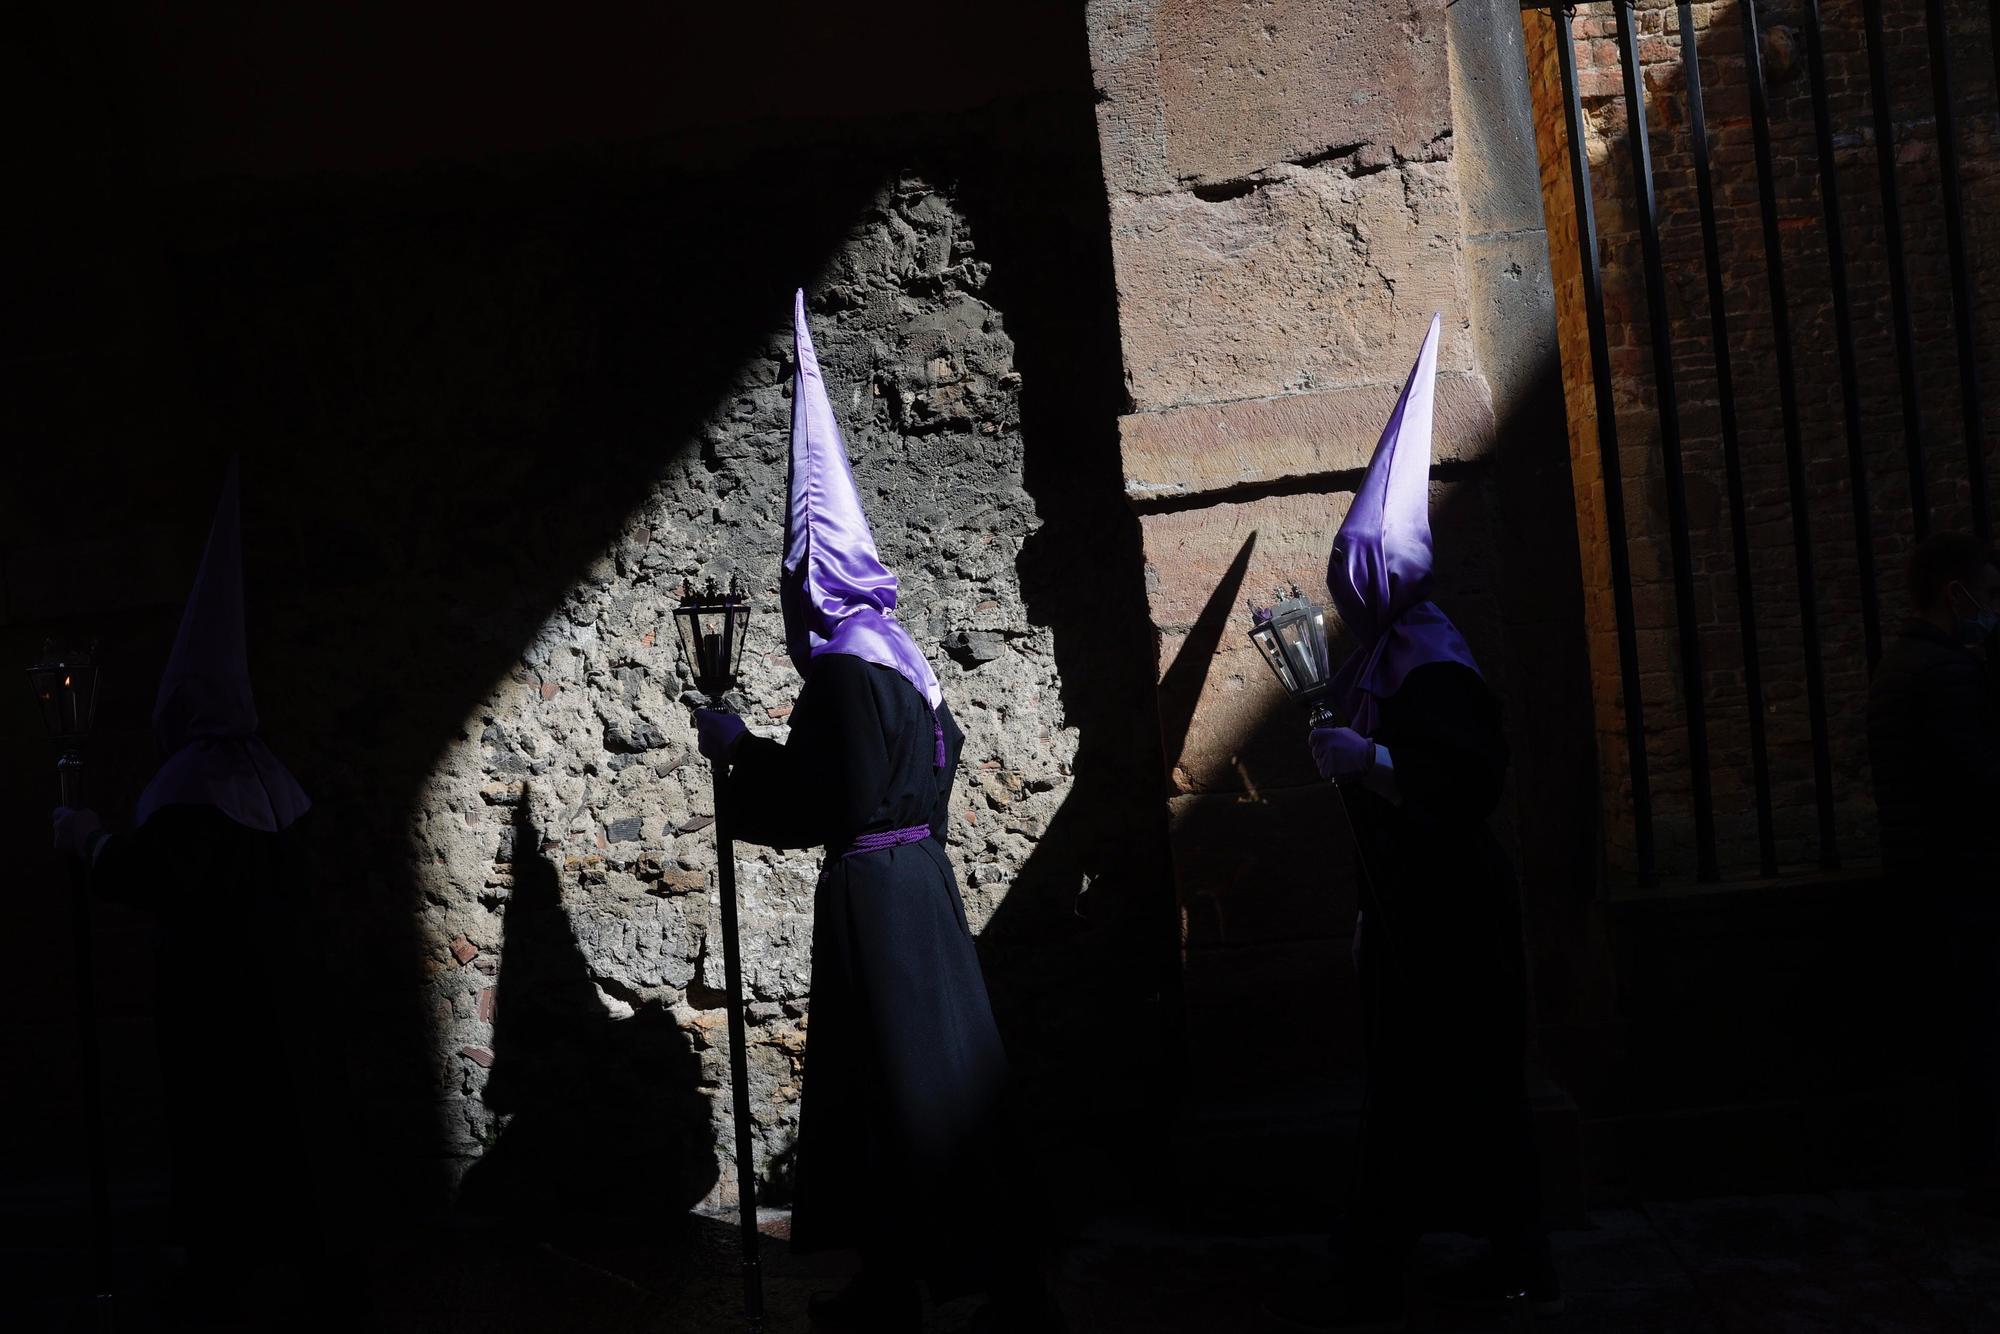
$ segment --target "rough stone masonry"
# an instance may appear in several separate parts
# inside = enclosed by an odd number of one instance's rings
[[[410,837],[422,872],[424,944],[431,960],[448,1150],[463,1168],[507,1134],[506,1119],[482,1096],[495,1078],[494,1022],[547,999],[509,986],[509,913],[524,871],[552,872],[595,1003],[614,1020],[664,1016],[691,1041],[721,1163],[711,1204],[734,1198],[711,784],[687,721],[689,681],[670,614],[683,576],[740,577],[755,606],[737,705],[758,733],[781,737],[798,685],[776,612],[793,366],[784,310],[773,309],[770,338],[700,429],[699,450],[679,457],[638,502],[620,538],[595,562],[436,764]],[[1077,739],[1060,712],[1049,630],[1029,623],[1014,562],[1036,516],[1024,489],[1014,346],[983,291],[989,271],[950,198],[912,177],[885,187],[807,294],[816,340],[879,545],[900,578],[904,621],[934,657],[947,699],[969,736],[955,790],[950,848],[975,931],[982,927],[1065,796]],[[809,1018],[811,907],[820,851],[783,852],[737,844],[759,1172],[782,1194],[796,1123]]]

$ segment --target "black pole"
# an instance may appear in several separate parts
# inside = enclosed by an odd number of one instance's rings
[[[1690,139],[1697,186],[1711,322],[1711,348],[1716,371],[1725,477],[1730,509],[1730,522],[1746,701],[1746,719],[1751,761],[1761,875],[1772,878],[1778,874],[1751,550],[1749,542],[1725,290],[1723,284],[1696,30],[1689,0],[1679,0],[1683,68],[1688,101]]]
[[[1706,696],[1696,604],[1672,343],[1643,85],[1631,0],[1618,0],[1614,7],[1627,109],[1627,123],[1645,279],[1666,496],[1693,814],[1697,849],[1697,878],[1704,883],[1719,880],[1706,721]]]
[[[1941,0],[1927,0],[1926,8],[1944,218],[1952,285],[1953,307],[1969,497],[1974,531],[1982,541],[1991,541],[1984,456],[1985,442],[1974,329],[1975,311],[1965,243],[1953,86],[1950,67],[1949,42]]]
[[[1594,383],[1597,438],[1604,493],[1604,505],[1633,811],[1635,868],[1639,884],[1650,887],[1656,880],[1652,811],[1620,460],[1600,273],[1594,209],[1568,8],[1554,10],[1560,71],[1565,100],[1571,171]]]
[[[1882,653],[1868,470],[1861,417],[1860,378],[1856,362],[1833,138],[1818,0],[1806,0],[1804,11],[1811,93],[1814,114],[1819,183],[1841,380],[1861,610],[1867,661],[1872,672]]]
[[[1788,498],[1792,516],[1797,597],[1804,648],[1804,668],[1811,735],[1821,867],[1837,869],[1831,759],[1817,605],[1817,588],[1804,455],[1798,409],[1787,294],[1756,7],[1756,0],[1739,0],[1755,153],[1787,471]]]
[[[1896,168],[1896,135],[1886,63],[1886,44],[1880,0],[1863,0],[1876,152],[1905,438],[1906,465],[1915,539],[1920,542],[1929,535],[1929,503],[1922,400],[1917,371]]]
[[[113,1290],[110,1259],[110,1211],[108,1158],[104,1128],[100,1046],[95,1001],[92,913],[85,869],[80,860],[69,858],[73,938],[77,977],[75,997],[90,1203],[89,1269],[91,1324],[100,1332],[113,1328]],[[58,761],[59,794],[62,805],[79,809],[84,802],[82,758],[72,750]]]
[[[726,798],[726,764],[720,760],[711,762],[718,851],[718,870],[723,932],[732,1095],[736,1148],[746,1324],[750,1334],[762,1334],[764,1315],[756,1199],[756,1184],[747,1064],[747,1044],[743,994],[733,844],[730,834]]]

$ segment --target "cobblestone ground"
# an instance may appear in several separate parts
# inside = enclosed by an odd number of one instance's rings
[[[1554,1234],[1570,1309],[1561,1317],[1533,1323],[1551,1334],[1665,1334],[1682,1331],[1770,1334],[1982,1332],[2000,1330],[2000,1224],[1967,1219],[1944,1192],[1859,1192],[1714,1199],[1592,1211],[1587,1226]],[[726,1220],[693,1217],[641,1238],[628,1226],[540,1241],[464,1226],[376,1250],[366,1282],[379,1315],[364,1327],[388,1334],[733,1334],[743,1328],[734,1229]],[[1276,1286],[1313,1277],[1322,1253],[1314,1238],[1230,1239],[1185,1235],[1145,1220],[1105,1220],[1066,1246],[1056,1265],[1058,1291],[1074,1334],[1258,1334],[1258,1300]],[[72,1268],[56,1254],[16,1246],[6,1252],[0,1327],[24,1331],[67,1330],[72,1307],[58,1296]],[[851,1258],[793,1259],[781,1239],[786,1219],[774,1215],[764,1249],[769,1334],[805,1334],[805,1297],[844,1281]],[[1448,1334],[1501,1329],[1496,1317],[1447,1307],[1417,1296],[1411,1330]],[[142,1263],[128,1256],[120,1331],[155,1330]],[[1414,1282],[1470,1256],[1469,1243],[1433,1236],[1418,1255]],[[931,1310],[927,1330],[950,1334],[968,1329],[977,1303],[968,1299]],[[311,1300],[281,1291],[260,1308],[273,1330],[304,1324],[285,1317]]]

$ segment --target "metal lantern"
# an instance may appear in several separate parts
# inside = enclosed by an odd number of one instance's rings
[[[41,659],[27,668],[31,687],[50,735],[60,748],[58,771],[64,805],[74,805],[80,802],[82,760],[81,747],[93,727],[98,691],[99,666],[94,643],[84,650],[60,651],[50,641],[45,643]]]
[[[681,602],[673,613],[688,663],[694,672],[698,691],[714,700],[735,686],[737,660],[751,611],[733,577],[727,592],[718,592],[714,579],[708,580],[704,591],[698,593],[684,581]]]
[[[1309,709],[1313,727],[1332,726],[1335,720],[1326,699],[1333,669],[1327,638],[1327,609],[1307,599],[1294,584],[1288,596],[1278,589],[1270,607],[1251,606],[1250,635],[1290,698]]]

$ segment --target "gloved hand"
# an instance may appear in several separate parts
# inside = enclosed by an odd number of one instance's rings
[[[58,850],[80,859],[88,853],[92,835],[103,830],[102,819],[91,809],[59,806],[54,809],[52,816],[54,846]]]
[[[1318,771],[1323,778],[1334,781],[1354,779],[1364,776],[1375,766],[1375,745],[1370,739],[1347,727],[1315,728],[1310,734],[1309,744]]]
[[[727,763],[747,730],[746,724],[735,714],[713,709],[698,709],[693,712],[698,735],[698,744],[701,754],[712,760]]]

